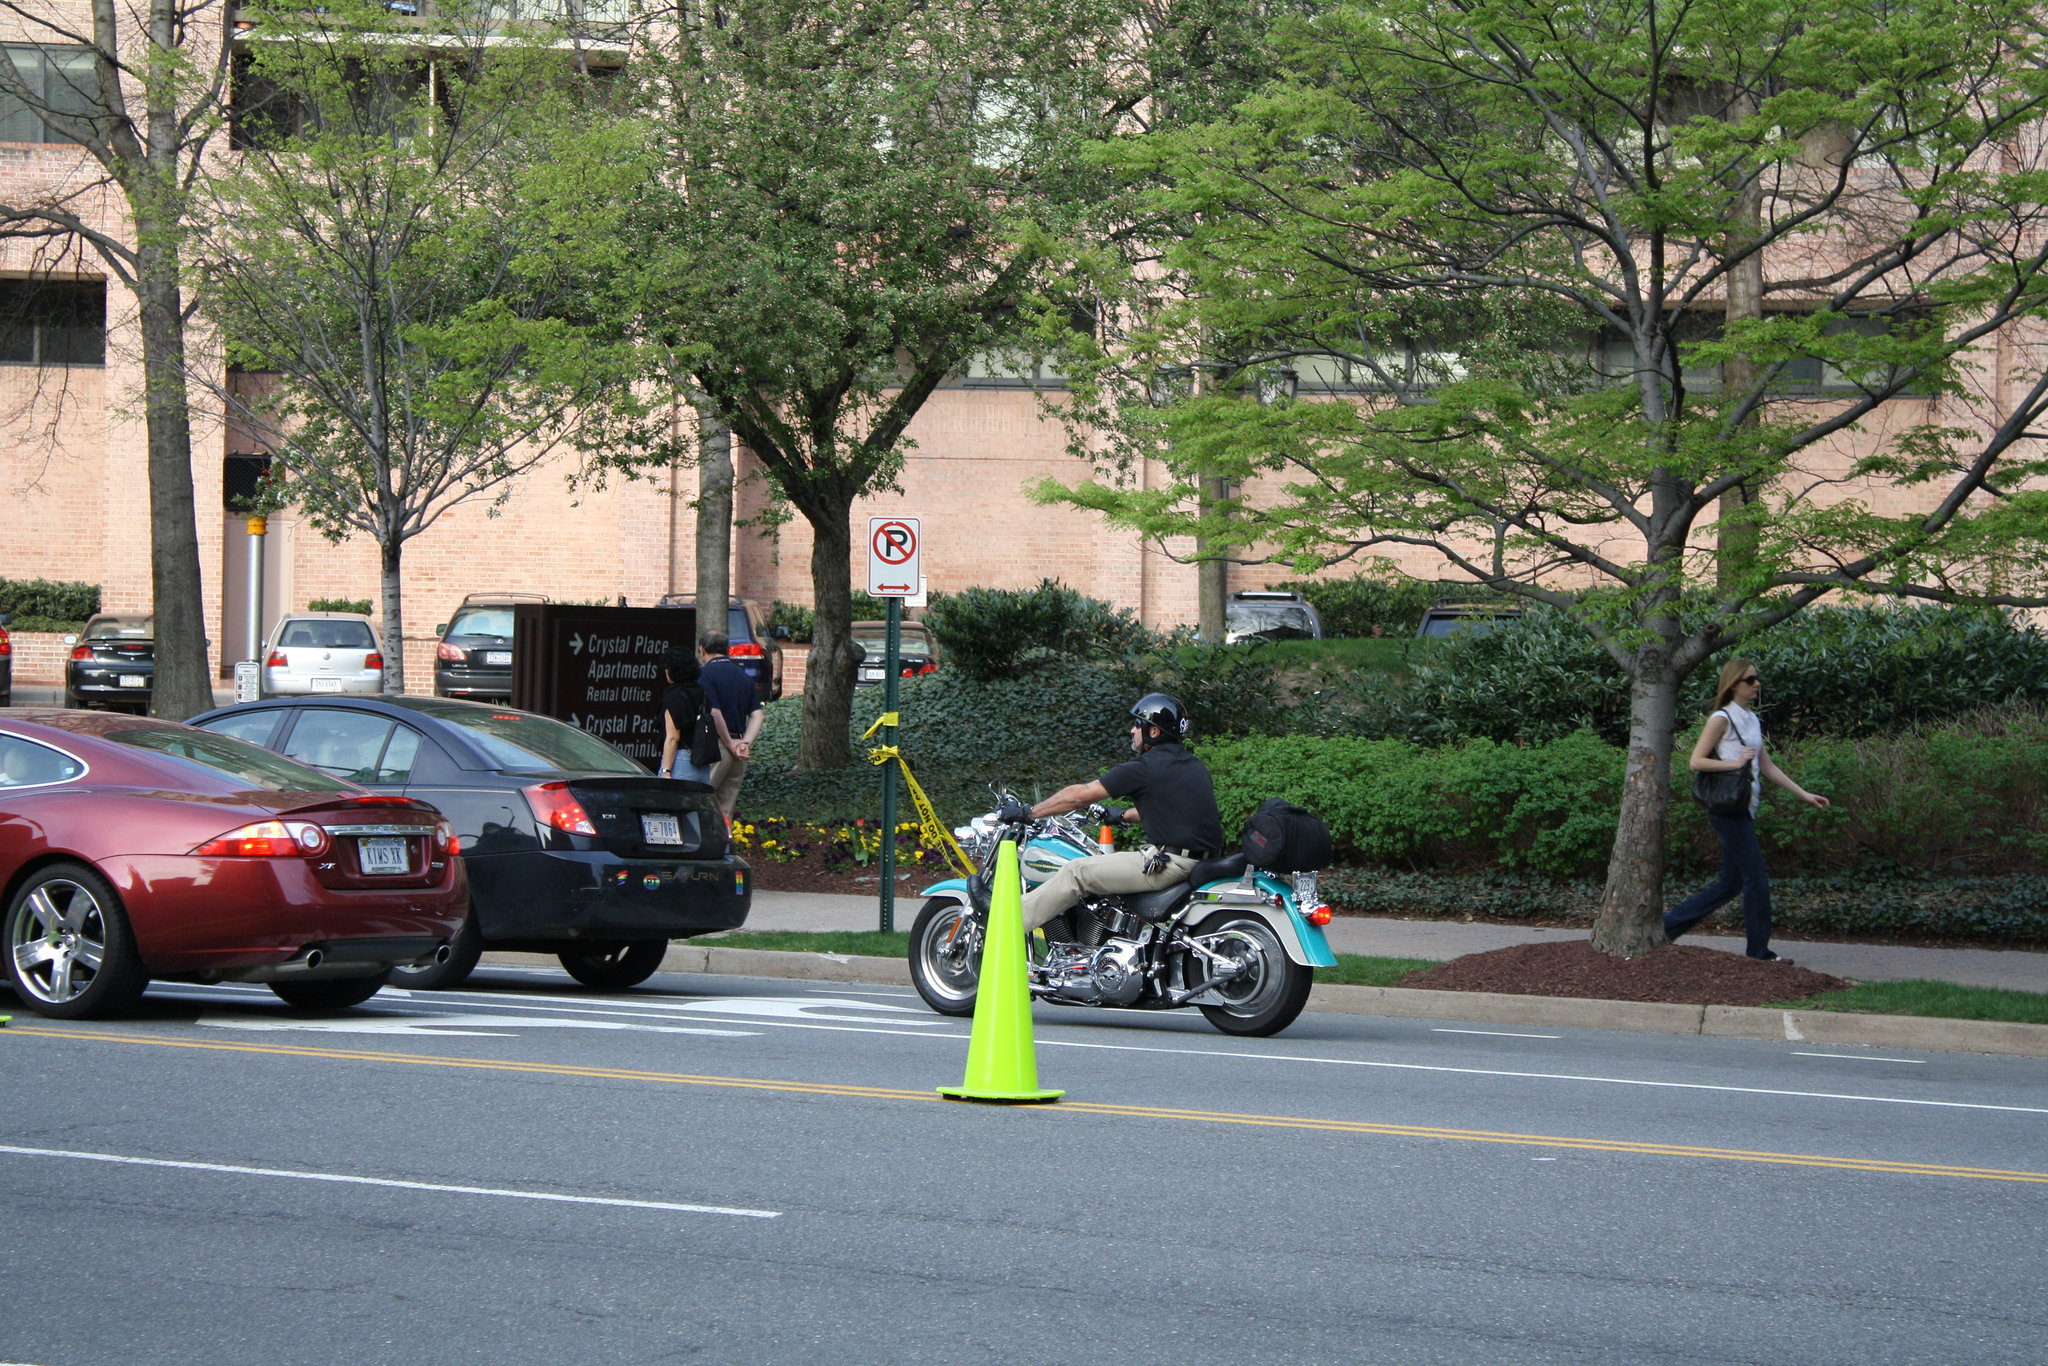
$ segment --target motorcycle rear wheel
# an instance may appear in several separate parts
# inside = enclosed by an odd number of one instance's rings
[[[1235,931],[1240,958],[1248,961],[1248,972],[1208,992],[1222,1003],[1198,1005],[1201,1012],[1216,1029],[1235,1036],[1264,1037],[1279,1033],[1293,1023],[1305,1007],[1313,981],[1313,970],[1293,961],[1270,926],[1258,916],[1226,913],[1207,919],[1194,933],[1205,936]]]
[[[920,911],[911,928],[908,959],[913,982],[924,1002],[937,1013],[954,1016],[969,1016],[974,1013],[982,948],[982,927],[964,903],[950,898],[932,898]]]

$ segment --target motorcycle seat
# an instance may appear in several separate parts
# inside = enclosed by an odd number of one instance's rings
[[[1197,888],[1209,882],[1225,879],[1241,879],[1248,866],[1247,856],[1242,852],[1203,860],[1196,863],[1188,877],[1189,884]]]
[[[1194,887],[1186,882],[1155,891],[1130,894],[1126,900],[1131,912],[1141,920],[1149,923],[1162,921],[1173,915],[1193,895]]]

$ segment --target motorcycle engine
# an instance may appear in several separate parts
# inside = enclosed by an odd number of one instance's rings
[[[1053,994],[1063,999],[1107,1006],[1127,1005],[1137,1000],[1145,983],[1142,945],[1129,940],[1115,939],[1099,947],[1065,944],[1054,944],[1044,966],[1045,979]]]

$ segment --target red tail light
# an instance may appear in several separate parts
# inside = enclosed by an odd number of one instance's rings
[[[11,642],[8,634],[4,628],[0,628],[0,656],[6,656],[11,655]]]
[[[273,651],[267,658],[267,667],[280,668],[289,667],[289,662],[285,654],[281,651]]]
[[[371,652],[365,656],[363,666],[365,670],[382,670],[384,663],[381,653],[377,652]]]
[[[466,661],[466,653],[461,648],[442,641],[437,647],[436,655],[438,660],[459,663]]]
[[[737,658],[759,658],[764,657],[764,649],[760,644],[753,642],[739,642],[730,645],[728,651],[729,656]]]
[[[70,658],[74,660],[88,660],[94,657],[91,646],[81,645],[72,650]]]
[[[1333,917],[1333,908],[1326,904],[1322,904],[1306,909],[1303,917],[1312,925],[1320,927],[1329,925]]]
[[[544,824],[568,833],[594,836],[598,833],[587,813],[571,793],[566,782],[541,783],[522,790],[536,818]]]
[[[434,835],[437,848],[446,855],[453,856],[460,853],[460,843],[450,823],[445,819],[437,822],[434,828]]]
[[[330,841],[326,831],[313,822],[269,820],[250,824],[206,842],[191,851],[194,856],[222,857],[316,857],[328,851]]]

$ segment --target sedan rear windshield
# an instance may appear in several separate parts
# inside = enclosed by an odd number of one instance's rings
[[[280,639],[280,648],[303,647],[329,649],[374,649],[375,643],[369,626],[364,622],[343,620],[301,620],[288,623]]]
[[[154,620],[152,616],[132,617],[101,617],[89,623],[84,633],[84,638],[89,640],[106,639],[153,639]]]
[[[218,775],[225,775],[253,788],[275,791],[324,791],[353,790],[350,783],[242,741],[207,731],[135,726],[111,731],[104,736],[110,741],[162,753]]]
[[[445,633],[450,636],[487,636],[510,637],[514,630],[514,611],[509,606],[485,609],[471,609],[458,612]]]
[[[932,651],[931,638],[924,630],[905,627],[899,631],[899,650],[904,653],[930,655]],[[879,657],[886,651],[886,630],[874,631],[857,628],[853,633],[855,642],[871,655]]]
[[[593,771],[645,776],[649,770],[599,739],[551,718],[487,708],[435,709],[431,714],[458,728],[501,769],[521,772]]]

